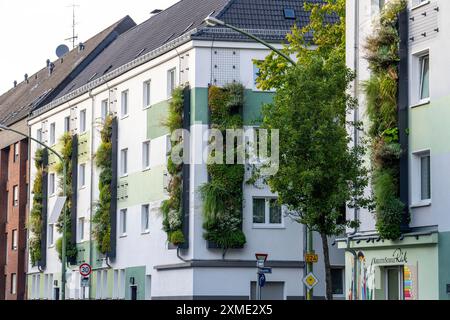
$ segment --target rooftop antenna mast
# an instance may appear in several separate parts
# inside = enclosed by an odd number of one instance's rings
[[[75,48],[76,40],[78,39],[78,35],[76,33],[76,24],[77,26],[76,19],[76,13],[75,9],[80,6],[74,3],[72,3],[74,4],[67,6],[72,8],[72,37],[65,39],[67,41],[71,41],[72,43],[72,48]]]

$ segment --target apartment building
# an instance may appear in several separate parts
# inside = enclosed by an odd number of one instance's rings
[[[21,300],[26,298],[26,273],[28,262],[26,250],[27,242],[27,222],[29,183],[29,140],[20,135],[9,131],[0,131],[0,265],[0,299],[15,300]],[[26,118],[31,111],[51,100],[53,96],[58,94],[70,80],[76,75],[121,33],[135,25],[131,18],[126,17],[93,37],[56,61],[47,61],[45,67],[38,72],[30,76],[26,75],[22,82],[14,81],[14,87],[0,97],[0,124],[9,127],[26,135],[29,133]]]
[[[66,298],[73,299],[254,299],[256,294],[256,253],[269,253],[267,266],[274,268],[261,297],[268,299],[304,299],[305,290],[301,280],[305,274],[305,228],[289,218],[284,209],[272,205],[277,197],[267,187],[242,184],[241,228],[246,240],[246,244],[225,250],[219,244],[205,240],[203,201],[199,189],[210,180],[207,164],[201,160],[208,141],[204,137],[211,125],[210,100],[212,87],[218,90],[230,84],[240,84],[245,88],[241,116],[245,128],[257,126],[262,105],[272,100],[273,92],[258,91],[255,84],[257,71],[253,61],[264,59],[270,51],[237,33],[224,28],[206,26],[204,18],[213,16],[253,33],[279,47],[294,23],[304,25],[307,21],[302,2],[285,0],[248,1],[244,0],[182,0],[120,36],[46,105],[34,110],[28,121],[31,135],[60,150],[67,145],[60,138],[71,137],[71,181],[72,193],[70,199],[71,243],[76,249],[70,258],[70,267],[67,272]],[[40,177],[44,180],[43,195],[47,201],[41,214],[47,230],[40,235],[46,244],[41,253],[46,262],[44,266],[29,264],[28,269],[28,299],[56,299],[61,291],[61,262],[58,256],[58,239],[62,236],[57,227],[58,217],[53,214],[58,203],[60,175],[57,168],[58,160],[50,153],[44,164],[47,169],[44,174],[31,165],[30,184]],[[171,196],[169,190],[173,182],[168,155],[173,145],[167,122],[174,99],[182,95],[183,101],[179,108],[183,122],[182,127],[190,132],[189,162],[182,166],[181,181],[181,211],[177,239],[163,230],[169,228],[161,208]],[[331,251],[336,298],[344,298],[344,252],[332,246]],[[99,161],[106,141],[111,149],[111,177],[105,176],[103,165]],[[89,263],[93,268],[93,273],[87,282],[79,273],[79,265]],[[317,244],[320,261],[316,268],[318,279],[324,279],[323,256]],[[325,296],[325,281],[320,281],[314,295],[319,299]],[[31,143],[30,158],[34,158],[39,147]],[[105,219],[98,224],[98,211],[104,209]],[[105,139],[105,124],[110,135]],[[30,190],[31,203],[35,195]]]
[[[449,144],[447,139],[446,110],[449,91],[446,84],[449,66],[444,49],[448,46],[446,35],[450,26],[443,17],[449,8],[448,1],[430,1],[410,0],[405,2],[407,8],[398,12],[396,26],[399,35],[398,96],[398,118],[399,140],[402,150],[399,160],[400,173],[398,186],[401,201],[406,205],[405,216],[402,223],[402,234],[396,242],[380,238],[377,228],[376,214],[363,210],[348,213],[362,221],[359,229],[349,231],[348,239],[339,242],[339,247],[346,249],[346,294],[349,299],[378,300],[449,300],[449,260],[447,256],[449,223],[447,215],[449,204],[446,192],[449,179],[446,167],[449,154]],[[358,78],[354,88],[360,103],[359,118],[367,121],[368,100],[363,91],[365,81],[371,76],[367,59],[367,39],[380,19],[380,11],[397,0],[386,1],[347,1],[347,64],[357,72]]]

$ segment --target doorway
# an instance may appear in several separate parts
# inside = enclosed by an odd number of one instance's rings
[[[386,300],[393,300],[391,301],[400,300],[404,300],[404,285],[403,266],[397,266],[395,267],[389,267],[385,268],[385,273],[384,271],[385,279],[385,296]]]
[[[137,287],[136,285],[132,285],[131,287],[130,285],[131,293],[131,300],[137,300]]]

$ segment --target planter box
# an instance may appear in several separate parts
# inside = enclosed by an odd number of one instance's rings
[[[218,244],[212,241],[207,241],[207,249],[212,249],[210,250],[218,249],[216,250],[222,249],[217,245]],[[245,247],[243,246],[235,246],[237,247],[228,248],[231,249],[242,249]]]

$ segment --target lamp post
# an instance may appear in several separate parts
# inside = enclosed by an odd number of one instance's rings
[[[67,188],[66,184],[67,180],[67,164],[63,157],[56,151],[52,148],[46,145],[40,141],[28,135],[14,129],[8,127],[4,125],[0,124],[0,130],[6,131],[10,131],[33,141],[37,143],[54,154],[54,155],[58,157],[63,164],[63,196],[65,199],[63,210],[63,230],[62,253],[62,263],[61,286],[61,300],[65,300],[66,271],[66,215]]]
[[[291,64],[295,67],[296,63],[290,57],[271,45],[267,42],[243,30],[232,25],[228,24],[223,21],[211,16],[209,16],[205,19],[205,23],[210,26],[221,26],[226,27],[244,35],[260,43],[279,55],[289,62]],[[308,253],[313,253],[313,234],[309,227],[307,229],[307,247]],[[313,290],[309,290],[307,294],[307,300],[313,300]],[[313,272],[313,263],[307,263],[307,268],[308,272]]]

